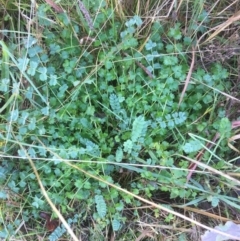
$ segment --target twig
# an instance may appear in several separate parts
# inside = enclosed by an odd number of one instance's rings
[[[142,64],[138,61],[135,61],[138,66],[143,69],[144,72],[152,79],[153,79],[153,76],[149,70]]]
[[[153,79],[153,75],[152,74],[144,65],[139,62],[140,61],[135,60],[136,64],[148,75],[151,79]],[[129,56],[129,55],[123,52],[124,56],[130,57]]]

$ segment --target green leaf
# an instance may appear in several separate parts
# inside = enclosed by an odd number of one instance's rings
[[[61,22],[66,26],[68,26],[70,23],[71,22],[67,13],[60,13],[59,15],[58,13],[58,17]]]
[[[121,109],[120,103],[118,98],[115,94],[111,94],[109,98],[111,108],[115,114],[119,114],[120,113]]]
[[[74,159],[78,157],[78,149],[74,146],[72,146],[68,152],[69,156]]]
[[[25,72],[26,69],[29,62],[29,59],[27,58],[19,58],[17,64],[18,68],[23,72]]]
[[[34,203],[33,201],[32,206],[37,207],[35,208],[40,209],[43,205],[44,203],[45,202],[36,196],[34,198]]]
[[[37,118],[33,117],[29,119],[30,123],[29,121],[28,128],[30,130],[34,130],[36,127],[36,119]]]
[[[41,109],[41,113],[46,116],[49,116],[49,106],[47,106]]]
[[[213,196],[211,200],[212,207],[217,207],[219,203],[219,198],[218,198],[214,196]]]
[[[47,74],[46,74],[47,72],[47,68],[45,67],[40,67],[39,66],[38,71],[40,74],[40,76],[39,77],[41,81],[46,81],[47,79]]]
[[[161,117],[157,119],[158,123],[159,123],[161,128],[164,129],[168,126],[167,125],[165,121],[164,121]]]
[[[34,76],[36,72],[37,66],[38,68],[38,63],[33,61],[30,61],[30,66],[28,70],[27,71],[28,74],[32,76]]]
[[[5,78],[3,79],[1,79],[0,87],[0,91],[5,92],[7,92],[9,90],[9,86],[10,80]]]
[[[30,175],[29,173],[29,178],[33,179],[31,180],[36,180],[36,178],[35,174],[31,173]]]
[[[39,23],[39,25],[44,26],[51,26],[52,22],[52,20],[50,21],[47,16],[46,14],[46,10],[47,10],[44,4],[42,4],[38,7],[36,15]]]
[[[135,117],[135,121],[134,119],[132,130],[131,137],[132,142],[136,142],[138,138],[139,139],[142,136],[144,136],[144,131],[145,133],[148,124],[147,123],[144,119],[144,116],[140,116],[136,118]]]
[[[231,129],[232,129],[231,123],[228,118],[224,117],[226,118],[222,118],[220,122],[219,131],[221,137],[230,137],[231,133]]]
[[[25,188],[27,184],[25,181],[21,180],[19,183],[19,186],[23,188]]]
[[[23,39],[23,42],[26,49],[28,49],[38,42],[38,40],[32,36],[31,35],[28,37]]]
[[[133,18],[135,24],[139,27],[141,26],[143,22],[140,17],[135,15]]]
[[[16,110],[12,110],[10,116],[10,121],[17,121],[19,114],[19,112],[17,108]]]
[[[14,192],[18,193],[20,189],[19,186],[18,188],[14,180],[13,180],[8,183],[8,187]]]
[[[187,36],[185,37],[184,38],[184,45],[189,46],[191,45],[192,41],[191,37]]]
[[[159,57],[159,53],[156,51],[152,51],[152,53],[151,54],[147,54],[146,56],[146,60],[150,62],[154,60],[154,58],[155,58]],[[156,64],[155,65],[156,67]]]
[[[0,199],[2,199],[6,200],[8,198],[8,194],[4,191],[0,191]]]
[[[35,158],[36,157],[36,153],[34,149],[31,147],[28,149],[28,155],[29,153],[30,157]]]
[[[194,205],[196,205],[202,201],[205,200],[205,196],[200,196],[202,197],[199,197],[195,199],[194,199],[191,201],[181,206],[183,206],[184,207]]]
[[[182,38],[182,36],[180,28],[180,23],[177,23],[172,29],[171,27],[168,33],[168,36],[171,37],[172,37],[176,40],[178,40]]]
[[[191,140],[182,147],[184,151],[184,152],[189,153],[195,152],[201,150],[203,147],[203,143],[202,145],[201,141],[197,140]]]
[[[177,57],[173,56],[164,56],[163,61],[164,65],[168,66],[172,66],[177,64],[178,62],[178,61]]]
[[[66,60],[65,60],[63,64],[64,69],[66,73],[71,74],[72,73],[74,68],[76,64],[76,60],[70,60],[72,61]]]
[[[130,140],[126,140],[128,141],[125,141],[123,145],[124,145],[124,152],[126,152],[130,154],[132,150],[133,146],[133,142]]]
[[[141,26],[142,22],[141,18],[140,17],[135,15],[134,17],[128,20],[125,24],[127,27],[130,27],[134,25]]]
[[[121,162],[123,158],[123,152],[122,148],[118,148],[116,152],[116,160],[117,162]]]
[[[57,76],[56,75],[52,75],[51,73],[49,83],[50,86],[55,86],[57,83]]]
[[[93,106],[88,106],[87,110],[86,111],[86,115],[93,116],[94,116],[95,111],[95,107]]]
[[[120,202],[115,204],[115,207],[117,211],[122,211],[124,208],[124,204],[121,200]]]
[[[182,65],[179,65],[172,67],[173,73],[174,71],[174,76],[175,78],[179,78],[183,75],[182,70]]]
[[[80,179],[76,181],[75,181],[74,185],[78,188],[82,188],[83,187],[83,183],[81,179]]]
[[[49,48],[50,46],[50,54],[53,55],[60,52],[61,49],[60,46],[54,43],[55,44],[50,44]]]
[[[154,42],[152,42],[151,38],[146,44],[145,46],[146,50],[151,50],[157,46],[158,45]]]
[[[91,189],[92,187],[91,183],[89,181],[85,181],[87,182],[84,182],[84,187],[83,185],[84,189]]]
[[[198,21],[206,23],[209,22],[209,13],[205,10],[203,9],[201,13],[198,17]]]
[[[105,63],[106,70],[107,69],[111,69],[113,65],[111,61],[107,60]]]
[[[107,207],[104,199],[102,195],[95,195],[95,199],[96,207],[98,214],[101,218],[104,218],[106,215],[107,211]]]
[[[20,149],[19,151],[18,149],[18,155],[21,157],[26,157],[26,154],[24,150]]]
[[[122,48],[125,50],[129,49],[130,48],[134,48],[138,46],[138,42],[136,38],[132,37],[128,38],[127,37],[127,41],[124,41]]]
[[[38,55],[38,54],[43,52],[43,50],[40,46],[36,45],[36,46],[29,48],[28,51],[29,57],[31,58]]]
[[[113,231],[118,231],[120,229],[121,225],[120,221],[114,218],[112,221],[112,225]]]

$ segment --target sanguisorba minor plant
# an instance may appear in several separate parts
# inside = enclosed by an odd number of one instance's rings
[[[122,187],[137,195],[151,199],[159,191],[165,192],[171,198],[193,201],[196,196],[209,191],[198,187],[197,182],[186,188],[188,161],[174,155],[178,153],[193,157],[218,130],[220,124],[225,128],[229,127],[229,123],[225,118],[224,108],[218,106],[219,92],[228,89],[231,85],[227,82],[228,72],[218,63],[214,63],[207,69],[199,67],[194,70],[191,82],[187,90],[182,104],[178,106],[180,94],[189,69],[188,55],[186,49],[195,44],[195,40],[183,35],[180,22],[167,29],[157,20],[151,25],[148,38],[143,40],[139,37],[144,24],[139,16],[132,17],[123,24],[115,18],[113,9],[107,7],[105,1],[101,1],[100,5],[89,1],[89,12],[99,10],[89,35],[85,35],[89,25],[81,26],[64,12],[53,14],[51,8],[45,4],[38,5],[35,19],[41,33],[23,35],[18,49],[7,41],[1,41],[2,54],[1,67],[2,75],[0,89],[3,100],[1,111],[1,183],[5,188],[1,193],[1,199],[8,198],[8,189],[15,193],[27,195],[22,215],[23,219],[28,220],[30,215],[38,219],[40,210],[51,211],[42,194],[31,167],[28,163],[28,156],[32,159],[40,175],[41,181],[53,203],[57,206],[63,215],[76,212],[79,203],[85,208],[82,212],[82,219],[89,213],[102,229],[111,224],[114,231],[118,231],[127,222],[124,210],[126,206],[140,206],[141,202],[115,189],[68,166],[65,162],[74,162],[76,166],[101,179]],[[228,153],[225,131],[221,131],[223,137],[216,155],[224,159]],[[210,160],[208,151],[202,160]],[[195,139],[190,137],[187,133],[195,133]],[[12,234],[0,231],[2,236]]]

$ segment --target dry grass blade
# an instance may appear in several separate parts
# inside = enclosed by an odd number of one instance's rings
[[[144,239],[145,238],[149,237],[153,239],[153,234],[152,236],[153,231],[151,229],[147,229],[145,230],[141,230],[141,234],[137,237],[135,241],[140,241]]]
[[[195,81],[203,85],[208,87],[208,88],[213,90],[227,97],[228,98],[237,102],[240,102],[240,100],[231,95],[230,95],[225,92],[219,90],[213,87],[202,82]]]
[[[206,148],[206,149],[202,149],[198,154],[196,157],[196,160],[200,162],[202,158],[202,157],[206,150],[207,149],[208,149],[212,148],[213,144],[218,140],[220,136],[219,133],[216,133],[212,141],[207,143]],[[187,182],[189,181],[195,169],[196,169],[197,165],[196,163],[191,163],[189,166],[189,172],[187,176]]]
[[[158,16],[161,18],[168,18],[170,15],[174,7],[176,1],[172,1],[170,5],[169,9],[166,15],[164,16]],[[163,3],[166,4],[170,2],[168,2]]]
[[[239,127],[240,127],[240,121],[238,119],[237,121],[233,121],[232,124],[232,129]]]
[[[182,101],[187,88],[190,81],[194,66],[195,60],[195,50],[193,47],[192,54],[192,60],[190,68],[186,79],[184,87],[181,94],[178,106],[179,107]]]
[[[171,205],[174,207],[181,208],[185,210],[186,211],[188,211],[200,214],[205,216],[211,218],[218,220],[220,220],[224,222],[230,221],[234,221],[236,223],[240,223],[240,221],[236,220],[234,220],[224,217],[211,213],[208,212],[200,209],[198,208],[187,207],[183,207],[178,205]]]
[[[223,12],[224,12],[228,9],[229,9],[235,4],[238,2],[239,2],[239,0],[235,0],[235,1],[227,5],[222,11],[217,14],[219,16],[221,16]]]
[[[240,151],[231,144],[230,142],[233,142],[239,139],[240,139],[240,134],[236,134],[238,135],[235,135],[230,138],[229,137],[228,144],[228,145],[230,148],[238,153],[240,153]],[[232,124],[232,129],[239,127],[240,127],[240,122],[238,119],[237,121],[233,121]]]
[[[62,8],[54,2],[51,0],[45,0],[47,4],[49,4],[57,13],[61,13],[64,12]]]
[[[159,224],[150,223],[146,224],[147,223],[141,223],[141,227],[146,227],[155,228],[162,229],[166,229],[174,231],[178,231],[190,233],[192,232],[192,229],[190,228],[178,227],[177,228],[175,224],[171,225],[167,225]]]
[[[212,172],[213,173],[220,175],[222,177],[227,179],[228,180],[233,181],[236,185],[240,185],[240,181],[228,175],[223,172],[217,170],[203,163],[193,159],[186,156],[181,155],[177,155],[182,158],[183,158],[200,166],[203,168],[204,168]]]
[[[236,134],[238,135],[235,135],[230,138],[229,137],[228,144],[229,148],[230,148],[240,154],[240,151],[231,144],[231,142],[233,142],[240,139],[240,134]]]
[[[216,36],[225,29],[231,24],[239,20],[240,20],[240,11],[239,11],[236,13],[226,21],[223,23],[217,26],[215,31],[207,38],[208,39],[203,42],[206,43],[213,39]]]

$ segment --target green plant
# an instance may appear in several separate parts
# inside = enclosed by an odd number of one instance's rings
[[[55,241],[62,237],[65,232],[66,234],[66,229],[62,226],[58,226],[49,236],[49,238],[48,236],[49,241]],[[74,219],[70,218],[68,220],[68,224],[70,225],[76,223],[77,223],[77,219],[79,218],[79,215],[75,214],[73,218]]]
[[[11,162],[5,158],[2,162],[2,182],[11,190],[20,194],[27,189],[30,194],[27,202],[34,217],[38,218],[40,210],[50,210],[39,188],[31,168],[27,163],[27,154],[34,160],[43,185],[54,203],[65,216],[72,211],[72,203],[82,203],[92,209],[91,214],[102,230],[110,224],[114,231],[119,231],[126,221],[126,217],[123,211],[126,206],[141,206],[140,202],[95,179],[87,177],[82,173],[66,165],[64,161],[76,161],[77,166],[101,179],[126,188],[133,193],[150,199],[159,191],[169,193],[170,198],[193,200],[202,192],[207,193],[202,200],[208,198],[213,191],[193,183],[191,188],[186,188],[188,162],[174,155],[184,153],[194,157],[204,145],[204,141],[212,138],[221,123],[223,108],[217,108],[219,95],[217,90],[223,91],[230,88],[230,84],[225,82],[229,73],[217,62],[206,70],[200,67],[193,72],[192,81],[188,88],[183,103],[178,107],[180,91],[187,74],[189,66],[184,50],[188,44],[194,44],[182,34],[180,22],[175,24],[168,31],[158,22],[153,22],[149,35],[149,39],[145,42],[138,38],[143,22],[139,15],[127,20],[123,27],[117,20],[110,26],[101,27],[104,22],[109,19],[109,13],[113,14],[111,8],[104,9],[101,4],[106,7],[105,0],[93,3],[89,1],[89,11],[100,10],[92,26],[100,33],[90,42],[79,45],[78,35],[84,38],[83,30],[88,27],[78,25],[64,13],[55,14],[54,19],[62,24],[63,30],[51,21],[49,5],[41,4],[37,12],[38,23],[43,29],[43,37],[40,42],[35,36],[30,34],[22,39],[23,45],[18,55],[15,49],[1,41],[3,51],[1,66],[2,76],[0,89],[5,98],[11,96],[1,109],[1,140],[3,144],[0,149],[4,153],[11,153]],[[226,137],[224,133],[215,152],[222,159],[228,155]],[[130,177],[126,182],[119,179],[122,168],[126,169]],[[65,230],[59,230],[50,240],[57,240]],[[188,133],[198,134],[200,139],[189,137]],[[202,161],[209,162],[209,153],[206,153]],[[27,80],[27,85],[20,84],[16,79]],[[169,215],[166,221],[171,222],[173,216]],[[165,168],[158,172],[157,165]],[[29,102],[30,107],[25,107],[24,102]],[[219,201],[211,200],[214,206]],[[17,166],[12,164],[16,158]],[[12,171],[17,174],[8,176]],[[196,121],[201,116],[201,122]],[[20,147],[19,142],[25,149]]]

